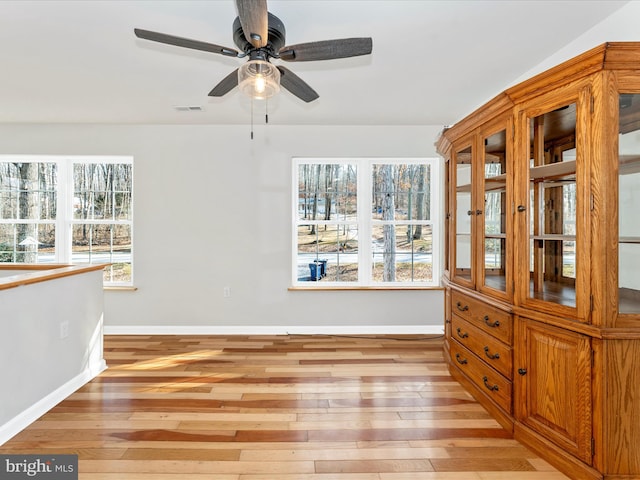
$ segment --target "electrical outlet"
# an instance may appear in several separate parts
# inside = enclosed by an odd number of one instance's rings
[[[63,339],[68,337],[69,333],[69,322],[67,321],[62,321],[60,324],[60,339]]]
[[[223,288],[223,295],[226,299],[227,298],[231,296],[230,287],[227,286]]]

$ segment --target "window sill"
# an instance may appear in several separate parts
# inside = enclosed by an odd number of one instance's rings
[[[133,286],[104,286],[103,289],[105,291],[137,291],[138,289],[137,287]]]
[[[418,291],[431,290],[444,290],[444,286],[349,286],[345,285],[335,286],[315,286],[292,286],[288,287],[288,291],[334,291],[332,290],[341,291],[409,291],[414,290]]]

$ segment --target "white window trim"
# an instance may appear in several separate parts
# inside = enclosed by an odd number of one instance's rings
[[[442,219],[441,201],[442,163],[440,158],[432,157],[377,158],[373,157],[343,158],[294,157],[292,163],[292,202],[292,235],[291,239],[292,251],[291,276],[293,287],[305,287],[322,289],[338,287],[351,288],[361,288],[392,289],[400,287],[439,287],[442,271],[443,239],[441,231]],[[328,282],[298,281],[297,226],[302,223],[322,225],[326,223],[335,224],[353,224],[353,221],[348,221],[300,220],[298,209],[298,193],[299,165],[316,163],[332,164],[357,164],[357,188],[358,234],[362,238],[371,238],[372,227],[387,222],[372,219],[370,215],[360,213],[370,211],[372,194],[372,166],[376,164],[398,164],[425,163],[430,166],[431,172],[430,194],[431,218],[427,223],[431,225],[433,241],[432,254],[432,280],[428,282],[372,282],[372,250],[370,241],[358,242],[358,282]],[[425,221],[409,220],[397,221],[402,224],[425,224]]]
[[[134,229],[133,209],[130,220],[90,220],[74,219],[72,203],[68,201],[73,195],[73,165],[80,163],[118,163],[131,164],[133,172],[134,164],[132,156],[90,155],[0,155],[0,163],[56,163],[58,173],[58,182],[56,194],[57,208],[56,219],[52,222],[45,220],[35,220],[25,219],[23,223],[55,223],[56,232],[55,247],[55,263],[72,264],[72,249],[71,234],[73,225],[89,223],[94,224],[118,224],[131,226],[131,263],[132,267],[131,278],[129,282],[106,282],[104,287],[133,287],[134,275],[133,261]],[[135,174],[132,174],[132,206],[133,204]],[[3,223],[15,223],[15,219],[9,220],[0,220]]]

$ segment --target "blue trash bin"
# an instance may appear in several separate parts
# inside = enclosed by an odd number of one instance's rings
[[[319,259],[314,262],[320,265],[320,275],[321,277],[325,277],[326,275],[326,267],[328,260],[324,259]]]
[[[313,281],[317,281],[321,279],[321,268],[319,263],[313,262],[314,263],[309,263],[310,274],[312,282]]]

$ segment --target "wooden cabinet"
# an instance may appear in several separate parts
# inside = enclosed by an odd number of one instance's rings
[[[640,42],[607,43],[510,88],[442,133],[436,144],[446,163],[446,253],[444,281],[447,288],[445,350],[452,374],[517,438],[573,478],[640,479],[640,454],[634,446],[640,443],[640,274],[640,224],[637,220],[640,207]]]
[[[518,368],[516,374],[519,378],[516,411],[516,418],[521,422],[585,462],[591,463],[592,449],[591,414],[591,375],[592,355],[591,342],[588,336],[527,319],[522,318],[518,320]]]

